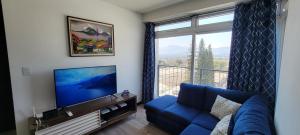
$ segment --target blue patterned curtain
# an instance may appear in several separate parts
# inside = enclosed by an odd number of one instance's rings
[[[276,41],[275,37],[276,23],[276,0],[252,0],[251,2],[238,4],[235,9],[235,15],[233,23],[232,40],[232,44],[230,58],[229,69],[228,82],[227,87],[230,89],[235,89],[243,91],[252,92],[256,92],[266,96],[270,103],[271,107],[273,107],[276,94]]]
[[[142,98],[142,102],[145,103],[152,100],[153,99],[154,91],[155,72],[155,24],[153,23],[146,23],[145,37],[144,48],[144,56],[143,73]]]

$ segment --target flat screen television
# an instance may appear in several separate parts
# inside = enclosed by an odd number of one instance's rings
[[[57,108],[61,108],[84,102],[105,96],[114,94],[117,92],[116,71],[116,66],[100,66],[96,67],[73,68],[67,69],[55,69],[54,72],[55,83],[56,99],[56,104]]]

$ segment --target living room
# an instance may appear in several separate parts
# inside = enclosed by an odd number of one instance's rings
[[[197,135],[212,134],[226,115],[219,116],[213,109],[227,111],[221,106],[216,108],[218,96],[234,103],[227,113],[236,123],[229,133],[230,124],[227,119],[226,134],[273,134],[291,135],[298,134],[300,109],[298,105],[300,92],[298,82],[300,64],[296,62],[299,55],[299,21],[298,15],[300,3],[296,0],[134,0],[1,0],[2,13],[1,26],[1,59],[4,63],[1,80],[1,127],[0,134],[16,134],[21,135],[40,134],[49,129],[48,134],[68,134],[66,133],[54,133],[53,128],[86,115],[95,111],[99,112],[99,118],[105,107],[108,111],[115,112],[113,105],[122,110],[122,106],[126,104],[130,112],[118,117],[116,112],[114,116],[117,120],[106,126],[101,126],[101,118],[99,127],[91,132],[72,134],[168,134]],[[113,87],[112,93],[104,94],[86,93],[94,95],[88,98],[81,94],[77,94],[74,98],[74,90],[65,95],[59,93],[60,81],[64,79],[76,81],[86,79],[88,73],[91,76],[107,74],[103,72],[116,73],[116,77],[111,78],[106,89]],[[172,110],[171,105],[180,104],[186,107],[204,111],[215,118],[214,124],[206,119],[204,121],[213,126],[202,132],[196,127],[191,127],[192,121],[202,112],[177,114],[190,116],[181,118],[173,117],[167,120],[158,116],[171,116],[168,111],[182,112],[187,110]],[[255,117],[241,124],[235,114],[244,109],[255,112],[257,107],[244,107],[247,101],[256,98],[256,103],[263,106],[258,115],[263,117]],[[259,124],[263,124],[260,131],[252,131],[253,125],[247,125],[257,118]],[[102,100],[107,98],[114,101],[102,103]],[[91,111],[81,112],[87,105]],[[49,124],[53,119],[59,119],[56,123]],[[100,101],[96,106],[88,103]],[[210,91],[214,93],[212,97],[207,96]],[[182,125],[171,125],[180,121]],[[99,87],[93,84],[85,87]],[[257,95],[261,96],[262,100],[257,99]],[[65,103],[68,98],[73,101]],[[211,107],[204,107],[207,103]],[[103,81],[99,85],[104,86]]]

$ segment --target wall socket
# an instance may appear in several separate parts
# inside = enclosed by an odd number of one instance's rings
[[[29,68],[27,67],[22,67],[22,75],[25,76],[30,76],[31,74],[31,72]]]

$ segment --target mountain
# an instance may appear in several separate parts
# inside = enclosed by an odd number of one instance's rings
[[[94,29],[90,27],[89,27],[85,28],[85,29],[81,31],[77,31],[75,32],[80,32],[90,36],[101,35],[106,37],[110,36],[109,33],[105,32],[100,33],[98,32]]]
[[[181,46],[171,46],[167,48],[159,50],[159,58],[162,59],[166,59],[183,58],[189,58],[187,57],[191,54],[191,50],[186,48],[187,47]],[[221,47],[219,48],[212,48],[213,56],[216,58],[229,58],[230,51],[230,47]],[[197,50],[196,51],[197,53]]]
[[[189,49],[184,46],[181,46],[171,45],[167,47],[161,47],[159,50],[159,58],[166,59],[182,58],[187,58],[190,53],[190,49]]]

